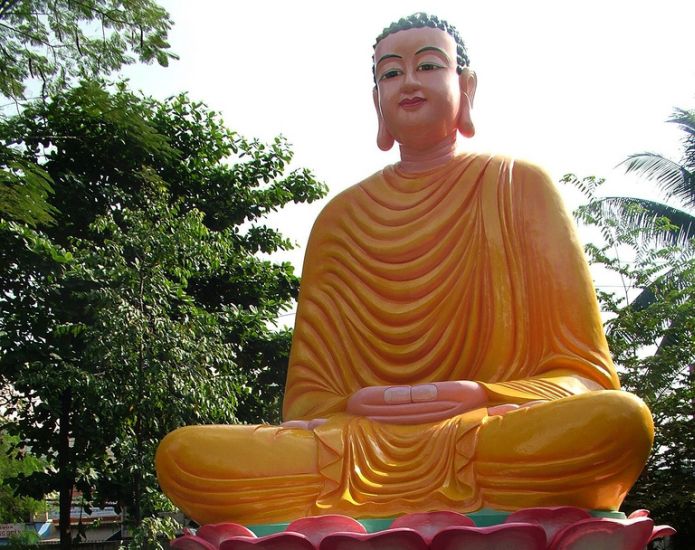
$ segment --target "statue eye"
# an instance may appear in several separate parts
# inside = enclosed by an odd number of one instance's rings
[[[419,71],[431,71],[444,68],[443,66],[436,63],[431,62],[427,62],[419,65],[417,69]]]
[[[393,78],[398,76],[402,74],[402,71],[399,69],[389,69],[382,74],[379,79],[380,81]]]

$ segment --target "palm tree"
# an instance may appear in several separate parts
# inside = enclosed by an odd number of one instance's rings
[[[626,500],[627,509],[650,507],[655,516],[678,525],[680,542],[675,542],[691,549],[694,533],[692,525],[695,450],[692,424],[694,381],[693,377],[695,296],[695,110],[676,109],[669,120],[684,132],[682,159],[680,163],[655,153],[635,153],[621,163],[627,173],[639,175],[655,184],[669,203],[626,197],[599,198],[597,191],[604,180],[593,178],[578,179],[570,174],[563,179],[578,188],[589,201],[576,211],[579,221],[601,230],[603,240],[598,246],[589,244],[587,250],[593,263],[619,275],[625,287],[625,294],[597,290],[605,310],[613,314],[606,324],[606,332],[625,388],[641,396],[650,405],[657,430],[654,451],[641,477]],[[627,292],[628,284],[640,288],[636,296]]]
[[[681,271],[687,267],[687,260],[695,255],[695,110],[675,109],[668,122],[677,124],[684,131],[682,160],[677,162],[659,154],[646,152],[631,155],[619,165],[625,166],[626,173],[634,173],[654,182],[670,204],[653,200],[623,196],[597,197],[597,190],[604,180],[590,177],[580,180],[569,173],[562,181],[575,185],[590,201],[575,212],[580,220],[600,227],[606,241],[615,243],[618,234],[630,239],[635,250],[640,254],[647,255],[655,249],[666,247],[678,247],[680,261],[676,261],[667,269],[653,273],[650,281],[645,281],[640,293],[625,306],[626,311],[638,312],[646,309],[659,301],[657,290],[662,286],[681,285]],[[673,344],[672,333],[679,331],[688,320],[680,317],[669,320],[670,329],[657,344],[657,354]],[[606,330],[610,336],[613,326],[609,324]],[[596,225],[595,220],[604,220]]]
[[[678,162],[656,153],[645,152],[631,155],[621,163],[627,174],[634,173],[654,182],[667,199],[675,202],[676,206],[656,201],[631,197],[608,197],[601,200],[604,213],[613,215],[628,225],[647,229],[647,238],[653,238],[658,244],[682,244],[695,236],[695,110],[675,109],[668,122],[677,124],[684,131],[682,160]],[[655,224],[654,220],[666,218],[671,222],[665,230],[663,224]]]
[[[640,175],[649,181],[653,181],[666,198],[673,201],[676,205],[670,205],[662,202],[632,197],[609,197],[600,199],[602,213],[611,214],[626,226],[642,229],[643,244],[682,246],[686,255],[693,254],[693,246],[690,242],[695,236],[695,110],[689,110],[676,108],[667,122],[678,124],[685,134],[683,138],[683,156],[681,161],[677,162],[657,153],[644,152],[631,155],[621,163],[628,174],[632,173]],[[642,310],[657,301],[654,291],[655,286],[677,276],[678,269],[674,267],[660,275],[637,296],[627,307],[635,311]],[[672,343],[668,335],[659,343],[659,351]],[[670,323],[674,329],[686,320],[682,319],[675,319]],[[659,222],[666,219],[666,223]]]

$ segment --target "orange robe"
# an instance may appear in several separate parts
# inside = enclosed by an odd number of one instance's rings
[[[383,517],[411,511],[442,509],[470,511],[485,507],[509,509],[535,505],[571,504],[593,508],[616,508],[641,470],[653,438],[650,414],[638,399],[619,390],[619,384],[605,340],[591,278],[571,222],[549,178],[535,166],[499,157],[466,154],[424,174],[408,175],[391,166],[335,197],[316,220],[306,255],[284,404],[285,420],[326,418],[330,421],[312,431],[271,427],[224,427],[186,428],[189,444],[171,440],[158,454],[158,472],[164,488],[183,509],[208,521],[230,519],[252,523],[292,518],[298,514],[344,513],[359,517]],[[397,426],[345,414],[346,401],[359,388],[381,385],[410,385],[449,380],[475,380],[485,387],[491,404],[518,403],[542,399],[550,402],[491,418],[484,407],[436,423]],[[177,454],[177,469],[213,438],[218,449],[194,466],[195,476],[176,475],[164,456]],[[194,485],[204,477],[210,494],[206,502]],[[231,469],[220,466],[226,456],[241,463]]]

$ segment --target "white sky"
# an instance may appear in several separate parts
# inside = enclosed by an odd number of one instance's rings
[[[688,29],[695,17],[695,3],[691,0],[587,0],[580,2],[556,0],[399,1],[345,2],[294,0],[289,1],[159,0],[176,22],[169,39],[180,60],[167,68],[135,66],[126,72],[134,86],[160,99],[184,91],[222,114],[228,126],[247,136],[268,140],[282,132],[294,146],[295,165],[309,168],[330,187],[330,197],[397,159],[397,148],[384,154],[375,145],[376,125],[371,96],[371,59],[373,39],[392,21],[419,10],[435,14],[454,24],[465,39],[479,82],[474,111],[477,136],[460,144],[466,149],[504,153],[531,160],[545,167],[556,181],[566,172],[607,177],[619,192],[649,194],[648,185],[622,176],[614,167],[630,153],[652,151],[679,158],[679,132],[665,122],[674,107],[695,107],[695,43]],[[300,269],[309,230],[323,202],[319,206],[292,205],[271,221],[302,246],[287,257]]]

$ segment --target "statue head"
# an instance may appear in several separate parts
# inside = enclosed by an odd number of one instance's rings
[[[440,19],[436,16],[427,14],[423,12],[418,12],[409,16],[404,17],[384,28],[382,32],[376,39],[373,47],[375,50],[379,42],[389,35],[399,31],[426,27],[437,28],[446,32],[455,40],[457,51],[456,61],[457,65],[456,70],[460,75],[464,68],[469,66],[470,62],[465,44],[460,34],[457,29],[446,21]],[[373,61],[372,70],[375,84],[376,86],[376,76],[373,56]]]
[[[373,70],[375,85],[373,95],[379,123],[377,143],[382,150],[389,150],[396,140],[399,144],[424,150],[447,138],[455,138],[457,130],[467,137],[473,136],[475,132],[470,113],[477,83],[475,73],[467,67],[469,62],[465,46],[457,30],[446,22],[435,17],[420,13],[399,20],[387,27],[377,39],[374,47]]]

